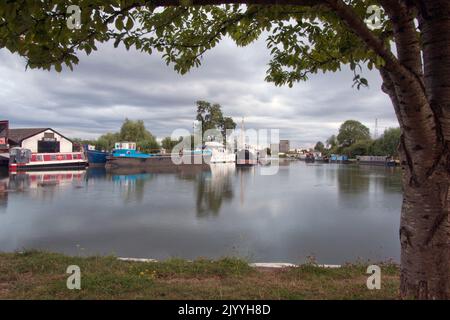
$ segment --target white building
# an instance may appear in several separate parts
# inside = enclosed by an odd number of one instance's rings
[[[22,128],[20,129],[9,129],[9,133],[8,138],[10,147],[19,147],[29,149],[33,153],[68,153],[73,152],[73,142],[56,131],[50,128]]]

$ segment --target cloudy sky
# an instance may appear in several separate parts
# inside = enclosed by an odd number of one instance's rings
[[[143,119],[148,129],[159,138],[168,136],[177,128],[191,129],[195,114],[195,100],[205,100],[221,104],[225,115],[232,116],[237,123],[244,116],[246,128],[272,128],[280,130],[280,138],[291,140],[293,146],[310,146],[319,140],[324,140],[338,130],[340,124],[347,119],[356,119],[368,126],[373,133],[377,117],[380,133],[387,127],[397,126],[397,121],[389,100],[380,90],[380,79],[376,72],[363,74],[369,80],[370,88],[358,90],[352,87],[352,73],[347,70],[333,74],[329,73],[312,76],[309,81],[296,84],[293,88],[284,87],[280,88],[264,81],[266,65],[270,59],[263,39],[245,48],[238,48],[230,41],[226,40],[203,57],[203,65],[184,76],[180,76],[157,55],[150,56],[133,50],[128,52],[122,47],[114,49],[110,43],[99,47],[99,51],[87,56],[81,55],[80,63],[73,71],[65,70],[61,74],[38,70],[25,70],[24,60],[4,50],[0,50],[0,119],[10,119],[10,127],[51,127],[70,137],[94,138],[108,131],[117,131],[125,117],[132,119]]]

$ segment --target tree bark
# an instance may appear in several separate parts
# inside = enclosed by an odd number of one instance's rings
[[[411,183],[411,176],[415,174],[409,170],[408,166],[404,166],[403,182],[404,188],[404,198],[402,208],[400,230],[401,254],[401,283],[400,292],[402,298],[427,299],[450,299],[449,287],[450,279],[449,222],[448,218],[449,212],[449,191],[448,156],[443,154],[437,166],[429,178],[418,183]],[[404,149],[410,147],[402,143],[400,149],[404,158]]]
[[[450,154],[449,150],[450,124],[450,87],[449,83],[450,67],[450,8],[449,1],[421,1],[421,8],[409,8],[399,1],[383,1],[386,10],[392,21],[399,62],[415,76],[416,80],[407,80],[391,70],[385,68],[381,70],[383,81],[383,91],[390,96],[402,130],[400,153],[402,162],[404,195],[400,227],[401,257],[401,282],[400,293],[402,298],[427,299],[450,299],[450,227],[449,220]],[[421,48],[414,24],[415,17],[419,17],[422,40]],[[423,67],[420,59],[423,51]]]

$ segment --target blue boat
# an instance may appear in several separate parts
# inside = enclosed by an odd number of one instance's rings
[[[341,163],[347,163],[349,162],[348,157],[349,156],[343,155],[332,154],[330,158],[330,162]]]
[[[125,158],[136,158],[145,159],[156,156],[154,154],[150,154],[142,153],[136,150],[136,143],[132,142],[120,142],[115,144],[115,147],[112,153],[113,158],[114,157]]]
[[[91,146],[85,145],[84,147],[88,162],[90,166],[103,166],[106,164],[107,158],[110,154],[109,152],[105,152],[96,150]]]

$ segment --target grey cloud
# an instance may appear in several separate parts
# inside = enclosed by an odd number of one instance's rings
[[[143,119],[150,130],[159,137],[170,135],[173,130],[181,127],[189,130],[195,117],[195,100],[207,100],[222,104],[224,113],[238,120],[245,116],[246,128],[279,128],[281,138],[291,139],[294,145],[310,145],[335,133],[341,122],[350,118],[362,121],[373,130],[375,118],[379,119],[380,129],[397,125],[394,112],[388,98],[381,92],[379,76],[374,72],[369,72],[365,75],[369,80],[371,88],[358,90],[352,88],[352,73],[345,68],[339,73],[313,75],[308,82],[298,83],[293,88],[277,87],[264,81],[269,56],[264,41],[258,41],[245,48],[238,48],[228,40],[224,40],[219,46],[204,56],[202,66],[183,76],[178,75],[157,56],[151,56],[131,50],[127,52],[124,48],[114,49],[111,44],[103,45],[89,57],[81,56],[80,63],[73,72],[65,70],[60,74],[38,70],[25,70],[23,60],[4,50],[0,51],[0,118],[10,119],[12,127],[35,126],[49,126],[62,131],[67,135],[86,138],[98,136],[103,133],[117,130],[124,118]]]

